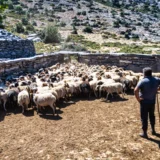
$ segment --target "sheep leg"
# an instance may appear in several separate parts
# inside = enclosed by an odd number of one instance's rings
[[[49,106],[53,109],[53,117],[55,113],[55,109],[53,104]]]
[[[122,93],[122,97],[124,100],[124,92],[122,90],[121,95]]]
[[[94,89],[94,94],[97,99],[97,94],[95,90]]]
[[[101,86],[99,89],[99,97],[101,97]]]
[[[39,106],[38,105],[36,106],[37,110],[37,115],[39,112]]]
[[[106,102],[108,99],[109,91],[108,93],[107,91]]]
[[[5,111],[7,111],[6,108],[6,101],[4,101],[3,106]]]
[[[24,105],[22,105],[22,114],[24,114]]]
[[[26,106],[26,110],[28,110],[28,103]]]
[[[113,94],[111,92],[110,94],[112,95],[112,99],[113,98]]]
[[[57,113],[58,116],[57,110],[56,112],[56,107],[56,106],[54,102],[53,106],[54,106],[55,113]]]

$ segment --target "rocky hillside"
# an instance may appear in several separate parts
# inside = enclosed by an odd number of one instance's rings
[[[120,0],[122,1],[114,0],[14,0],[9,2],[9,7],[5,14],[6,18],[5,23],[7,30],[14,32],[24,33],[26,35],[30,33],[34,33],[44,28],[49,22],[52,23],[54,22],[59,28],[63,38],[66,39],[70,35],[73,30],[73,28],[77,30],[80,35],[84,36],[84,38],[91,38],[87,40],[94,41],[101,45],[108,41],[111,42],[110,38],[111,39],[119,42],[123,41],[124,42],[151,42],[156,43],[160,42],[160,2],[157,0],[151,0],[147,1],[143,0]],[[91,29],[92,35],[85,36],[86,34],[83,35],[83,30],[88,27]],[[102,36],[98,41],[94,38],[93,34],[98,34],[94,37]],[[18,31],[17,28],[21,28]]]

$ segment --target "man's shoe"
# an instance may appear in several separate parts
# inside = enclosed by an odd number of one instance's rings
[[[140,137],[148,139],[148,137],[147,133],[140,133],[139,135]]]
[[[152,132],[152,135],[156,135],[156,131],[154,129]]]

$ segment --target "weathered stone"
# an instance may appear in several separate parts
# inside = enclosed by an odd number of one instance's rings
[[[34,45],[32,41],[22,39],[19,37],[15,36],[8,32],[4,30],[0,29],[0,58],[8,58],[12,59],[17,58],[30,57],[35,55],[35,50]]]

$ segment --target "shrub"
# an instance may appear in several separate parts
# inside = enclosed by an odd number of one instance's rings
[[[60,26],[63,27],[67,26],[66,25],[66,23],[62,21],[61,23],[60,21]]]
[[[78,2],[77,8],[80,9],[81,9],[81,6]]]
[[[114,21],[113,26],[113,27],[118,28],[120,27],[119,22],[120,21]]]
[[[14,10],[13,2],[12,1],[8,1],[8,9],[12,10],[13,8]]]
[[[48,24],[46,28],[44,28],[44,30],[39,33],[39,34],[41,38],[44,42],[45,43],[59,43],[61,39],[60,32],[59,34],[58,29],[55,25],[51,24]]]
[[[23,25],[28,25],[28,19],[25,17],[23,17],[22,20],[21,20]]]
[[[33,21],[32,24],[33,26],[37,26],[37,25],[36,21]]]
[[[24,31],[25,31],[23,26],[22,23],[17,23],[16,26],[16,32],[19,33],[24,33]]]
[[[26,30],[30,31],[34,31],[34,29],[33,25],[29,24],[26,26]]]
[[[83,30],[83,32],[89,33],[93,33],[93,31],[91,27],[90,26],[86,26]]]
[[[132,34],[132,38],[136,40],[140,39],[139,38],[139,35],[137,34]]]
[[[23,12],[23,11],[22,7],[18,5],[18,6],[15,7],[15,9],[18,14],[22,14]]]
[[[71,34],[78,34],[76,27],[73,25],[73,30]]]
[[[86,11],[83,11],[82,14],[83,15],[85,16],[86,15]]]

